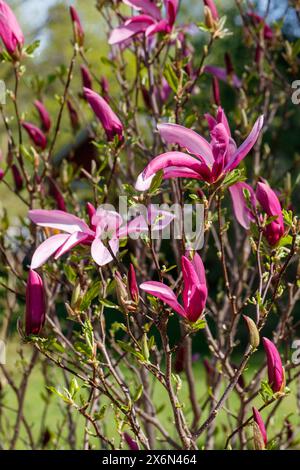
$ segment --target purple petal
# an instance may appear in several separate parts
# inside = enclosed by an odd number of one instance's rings
[[[221,67],[207,65],[207,66],[204,67],[204,72],[208,73],[214,76],[220,80],[222,81],[230,84],[231,80],[233,85],[237,88],[241,88],[242,84],[241,80],[239,78],[236,74],[232,74],[231,76],[228,76],[226,69]]]
[[[147,38],[155,34],[160,32],[164,32],[169,33],[170,31],[170,27],[167,21],[163,19],[147,27],[145,34]]]
[[[88,238],[89,238],[89,235],[83,232],[73,232],[68,238],[64,244],[59,248],[55,254],[55,259],[57,259],[75,246],[78,245],[84,241]]]
[[[264,441],[265,445],[267,444],[267,435],[264,423],[260,413],[259,412],[255,407],[252,408],[254,420],[257,424],[259,428]]]
[[[156,20],[160,20],[161,18],[161,14],[159,9],[154,3],[149,0],[123,0],[123,4],[124,3],[128,5],[137,10],[140,10],[156,19]]]
[[[36,269],[46,262],[49,258],[51,256],[64,244],[69,237],[69,234],[59,234],[51,237],[46,240],[38,247],[33,255],[31,262],[31,269]]]
[[[258,118],[253,127],[248,137],[232,156],[229,162],[226,166],[224,170],[226,172],[231,171],[238,166],[238,165],[245,157],[250,151],[255,144],[258,138],[264,123],[264,117],[263,115]]]
[[[185,148],[191,153],[195,155],[208,165],[213,165],[214,160],[211,147],[207,140],[202,137],[194,131],[183,126],[175,124],[168,123],[166,124],[160,124],[157,126],[161,136],[167,143],[174,144],[178,144],[180,147]]]
[[[103,266],[107,264],[113,260],[113,258],[110,253],[109,251],[104,245],[100,239],[95,239],[92,244],[91,247],[91,254],[94,260],[99,266]],[[109,241],[109,244],[114,255],[116,255],[118,251],[119,247],[119,240],[117,239],[113,239]]]
[[[175,152],[168,152],[160,155],[156,157],[148,164],[143,173],[143,178],[144,180],[155,174],[159,171],[165,169],[169,167],[174,167],[174,166],[179,168],[183,167],[187,167],[197,172],[201,172],[203,167],[201,163],[197,160],[191,156],[183,153],[174,151]]]
[[[79,231],[87,233],[93,236],[93,232],[89,228],[87,224],[81,219],[73,215],[63,211],[57,210],[30,210],[28,214],[31,221],[40,226],[45,227],[61,230],[66,232],[71,233]]]
[[[140,288],[148,293],[161,300],[168,305],[175,311],[180,315],[186,318],[186,315],[184,310],[177,300],[176,296],[172,290],[167,286],[160,282],[152,281],[141,283]]]
[[[229,190],[233,206],[233,210],[236,218],[239,224],[243,227],[248,230],[250,227],[250,222],[254,219],[247,205],[246,200],[244,194],[244,189],[247,189],[250,193],[251,198],[255,208],[255,195],[253,189],[247,184],[243,182],[238,182],[230,187]]]
[[[113,29],[109,38],[108,43],[112,45],[118,44],[127,40],[135,35],[140,33],[145,32],[149,25],[153,24],[153,20],[149,17],[141,16],[139,21],[136,20],[137,16],[134,20],[134,17],[129,20],[121,26],[117,28]]]

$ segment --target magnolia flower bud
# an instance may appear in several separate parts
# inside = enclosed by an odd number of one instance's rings
[[[139,299],[139,291],[137,283],[136,278],[135,270],[133,265],[131,262],[130,267],[128,273],[128,286],[130,295],[132,300],[137,303]]]
[[[43,150],[46,148],[47,144],[47,140],[45,135],[44,134],[38,127],[31,123],[27,122],[22,122],[22,127],[25,129],[29,136],[37,147],[41,148]]]
[[[46,311],[45,310],[45,302],[43,282],[39,274],[30,269],[27,283],[26,296],[26,312],[25,327],[26,335],[34,334],[38,335],[40,332],[44,324]]]
[[[250,317],[243,315],[243,317],[247,325],[249,332],[249,342],[253,349],[257,349],[260,343],[260,339],[259,332],[255,323]]]
[[[5,46],[7,51],[14,59],[19,60],[21,55],[21,50],[24,44],[24,36],[22,31],[12,10],[5,1],[0,0],[0,36]]]
[[[123,435],[124,439],[125,440],[127,444],[130,449],[135,451],[139,450],[138,444],[133,440],[129,434],[125,432]]]
[[[22,190],[23,188],[23,179],[20,172],[18,167],[14,164],[13,164],[11,168],[12,170],[13,178],[15,186],[15,189],[17,192]]]
[[[75,8],[72,5],[70,8],[70,12],[71,18],[73,23],[74,37],[75,42],[80,46],[78,47],[82,47],[84,43],[84,32],[78,13]]]

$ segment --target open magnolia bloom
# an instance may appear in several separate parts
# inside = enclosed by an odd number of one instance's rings
[[[119,249],[119,239],[128,237],[131,234],[148,233],[150,231],[161,231],[174,220],[174,215],[169,212],[155,209],[154,206],[149,206],[146,216],[140,215],[136,217],[126,224],[123,224],[123,219],[118,213],[110,210],[106,210],[100,207],[96,210],[90,203],[87,208],[90,220],[90,225],[76,216],[60,210],[31,210],[28,215],[32,222],[39,226],[60,231],[65,233],[55,234],[46,240],[38,247],[33,255],[31,263],[31,269],[35,269],[44,264],[53,254],[55,259],[57,259],[77,245],[87,245],[91,247],[91,255],[96,263],[101,266],[105,265],[110,262],[117,253]]]
[[[272,217],[274,220],[267,224],[264,230],[264,235],[270,245],[273,246],[277,244],[285,233],[284,222],[280,201],[275,193],[268,184],[262,182],[258,182],[255,193],[251,186],[244,182],[238,182],[229,188],[230,193],[233,205],[234,213],[237,220],[245,229],[249,229],[251,222],[255,222],[254,212],[257,211],[258,203],[264,213],[266,213],[268,217]],[[249,195],[249,202],[247,202],[246,195],[247,191]]]
[[[171,288],[160,282],[154,281],[143,282],[140,286],[140,288],[150,294],[164,302],[180,315],[190,322],[196,322],[202,315],[205,307],[208,293],[204,266],[200,256],[196,253],[192,261],[185,256],[182,256],[182,269],[184,285],[182,294],[183,306],[179,303],[175,294]]]
[[[163,176],[165,179],[169,178],[180,177],[198,179],[208,182],[209,184],[214,183],[231,171],[234,170],[250,151],[256,142],[263,125],[264,119],[261,115],[255,123],[249,135],[240,147],[238,147],[232,137],[228,122],[223,109],[219,107],[217,114],[216,119],[207,113],[205,116],[209,125],[211,141],[210,142],[192,130],[176,124],[162,124],[158,125],[159,132],[164,141],[169,144],[178,145],[182,148],[187,150],[190,154],[183,153],[178,151],[167,152],[158,156],[151,161],[139,176],[136,183],[136,189],[142,191],[149,189],[152,179],[157,172],[163,170]]]
[[[150,0],[123,0],[123,3],[132,7],[140,12],[140,14],[127,19],[123,25],[114,29],[111,34],[109,40],[110,45],[118,44],[122,43],[135,36],[142,33],[147,37],[149,37],[159,32],[170,33],[174,25],[176,19],[178,8],[178,0],[164,0],[164,4],[166,11],[166,18],[163,18],[160,10],[156,4]]]

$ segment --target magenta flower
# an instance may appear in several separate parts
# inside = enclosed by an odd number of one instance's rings
[[[130,265],[128,273],[128,286],[130,294],[131,299],[136,302],[138,302],[139,298],[139,291],[136,279],[136,275],[134,267],[132,263],[130,263]]]
[[[122,43],[135,36],[142,33],[147,37],[149,37],[160,32],[169,34],[172,30],[176,19],[178,8],[178,0],[164,0],[164,3],[166,11],[166,18],[163,18],[160,10],[155,3],[148,0],[123,0],[124,3],[139,11],[139,15],[131,17],[125,21],[123,25],[114,29],[111,34],[109,40],[110,45],[118,44]]]
[[[285,385],[285,381],[284,370],[282,364],[280,355],[275,345],[268,339],[264,337],[263,339],[262,339],[267,358],[268,378],[269,383],[274,393],[280,392]]]
[[[263,125],[263,115],[258,119],[248,137],[238,149],[232,137],[226,116],[222,108],[219,108],[216,119],[207,113],[206,117],[210,130],[211,141],[209,142],[201,136],[192,130],[176,124],[162,124],[158,125],[158,129],[161,136],[167,143],[176,144],[188,151],[191,155],[177,151],[168,152],[160,155],[153,159],[139,176],[136,185],[136,189],[143,191],[149,189],[152,180],[154,176],[158,171],[163,170],[163,175],[165,179],[169,178],[180,177],[203,180],[209,183],[214,183],[231,171],[236,168],[239,164],[251,150],[257,140]]]
[[[84,88],[84,94],[89,104],[94,112],[96,116],[100,121],[106,133],[107,137],[109,141],[113,140],[115,136],[118,136],[121,141],[123,138],[123,126],[121,122],[117,116],[113,111],[107,102],[102,97],[92,90],[88,88]]]
[[[39,334],[44,324],[45,320],[45,302],[43,282],[39,274],[30,269],[27,283],[26,294],[26,310],[25,327],[26,335],[35,334]]]
[[[86,245],[91,247],[91,256],[98,265],[102,266],[107,264],[113,260],[112,252],[115,257],[119,249],[119,239],[128,237],[129,234],[148,233],[149,225],[153,231],[162,230],[173,220],[174,216],[168,212],[157,210],[150,205],[146,219],[143,215],[137,216],[128,223],[122,225],[123,221],[121,216],[116,212],[102,209],[101,207],[96,210],[90,203],[87,208],[90,221],[90,226],[84,220],[66,212],[58,210],[30,210],[28,214],[31,221],[39,226],[61,231],[66,233],[60,233],[52,236],[46,240],[38,247],[33,255],[31,263],[31,269],[35,269],[42,265],[53,255],[56,260],[76,246],[81,245]],[[105,245],[105,240],[109,246],[109,250]]]
[[[24,44],[24,37],[23,33],[13,12],[6,2],[0,0],[0,36],[6,48],[8,53],[13,56],[19,56],[22,48]]]
[[[70,13],[73,25],[74,31],[74,37],[79,46],[83,46],[84,40],[84,36],[85,36],[84,32],[79,15],[76,9],[72,6],[70,6]]]
[[[214,20],[217,21],[219,19],[219,15],[215,4],[214,0],[202,0],[204,1],[204,5],[209,8],[212,14]]]
[[[226,68],[219,67],[211,65],[208,65],[204,67],[204,72],[212,75],[218,79],[224,82],[231,84],[236,88],[241,88],[242,84],[242,83],[238,76],[234,73],[229,74]]]
[[[277,244],[283,236],[285,231],[281,205],[275,192],[265,183],[258,182],[255,194],[253,190],[249,185],[243,182],[239,182],[229,188],[230,193],[232,200],[235,216],[237,220],[245,229],[249,229],[251,222],[255,222],[255,218],[253,212],[257,210],[257,203],[259,203],[263,211],[270,217],[276,218],[265,226],[264,234],[269,244],[273,246]],[[246,189],[250,194],[250,205],[248,207],[244,192]]]
[[[47,140],[45,135],[44,134],[38,127],[31,123],[27,122],[22,122],[22,127],[25,129],[29,136],[31,138],[35,145],[43,150],[46,148],[47,144]]]
[[[41,101],[37,100],[34,103],[35,106],[39,114],[43,131],[47,133],[50,130],[51,126],[51,119],[49,113],[46,108],[44,104]]]
[[[160,282],[154,281],[143,282],[140,286],[140,288],[150,294],[164,302],[182,317],[190,322],[196,322],[202,314],[206,304],[207,294],[207,288],[205,270],[200,255],[196,254],[191,262],[186,256],[182,256],[182,269],[184,286],[182,296],[183,306],[179,303],[175,294],[171,288]]]
[[[81,65],[80,67],[82,79],[83,87],[86,88],[92,89],[92,78],[88,68],[84,65]]]
[[[0,168],[0,181],[4,178],[5,174],[4,170]]]
[[[265,445],[267,444],[268,438],[267,440],[267,435],[264,423],[260,413],[255,407],[252,407],[253,414],[253,418],[256,423],[257,424],[261,434],[263,440]]]

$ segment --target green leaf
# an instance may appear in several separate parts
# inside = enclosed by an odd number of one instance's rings
[[[25,48],[25,53],[29,56],[33,56],[33,55],[35,51],[40,45],[40,40],[37,40]]]
[[[83,297],[80,306],[80,310],[83,311],[87,310],[90,306],[92,301],[99,295],[100,291],[101,281],[96,281],[88,290]]]
[[[177,93],[179,82],[177,77],[171,64],[172,63],[167,63],[164,70],[164,74],[163,74],[169,85],[174,92],[175,93]]]
[[[151,185],[149,191],[152,194],[156,192],[160,187],[163,180],[163,172],[162,170],[155,174],[155,175],[151,183]]]
[[[139,400],[142,395],[143,391],[143,385],[141,384],[136,391],[133,397],[133,401],[135,402]]]
[[[100,303],[104,306],[111,309],[121,310],[119,306],[110,301],[106,299],[100,299]]]
[[[74,284],[77,276],[75,271],[70,264],[66,263],[64,265],[64,272],[68,281],[72,284]]]

